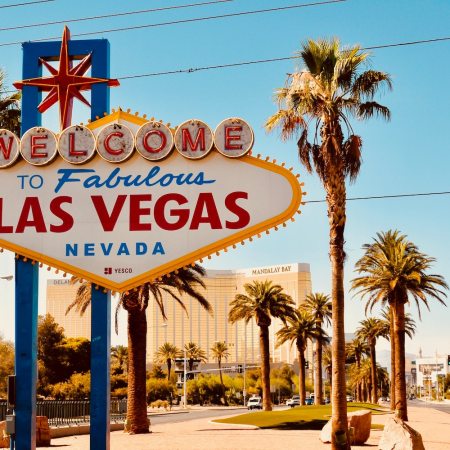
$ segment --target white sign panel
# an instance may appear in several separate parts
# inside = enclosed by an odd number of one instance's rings
[[[162,161],[147,160],[135,151],[124,163],[116,164],[97,155],[86,165],[75,165],[59,157],[48,166],[38,167],[22,160],[0,173],[2,180],[0,199],[0,245],[20,254],[72,273],[116,291],[125,291],[230,246],[287,220],[297,211],[301,200],[300,186],[291,172],[276,165],[253,157],[227,158],[215,150],[200,160],[188,159],[176,151]]]

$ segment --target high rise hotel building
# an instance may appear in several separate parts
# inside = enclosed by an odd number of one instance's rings
[[[186,296],[181,297],[187,309],[187,313],[166,293],[163,298],[167,321],[164,321],[156,303],[151,301],[147,310],[148,329],[147,334],[147,362],[152,362],[157,349],[167,341],[182,349],[187,342],[193,341],[205,351],[209,362],[214,362],[210,349],[218,341],[224,341],[228,344],[231,355],[227,363],[259,363],[260,358],[259,341],[259,329],[253,319],[247,325],[242,321],[232,325],[227,321],[231,302],[239,292],[245,294],[244,285],[255,280],[260,281],[269,280],[282,286],[285,293],[292,297],[296,305],[300,305],[311,292],[311,278],[309,264],[295,263],[236,270],[208,270],[203,280],[206,286],[204,294],[213,308],[213,315],[208,314],[196,300]],[[73,309],[67,316],[65,312],[67,307],[74,299],[78,285],[71,285],[68,280],[49,280],[47,284],[47,310],[64,329],[67,337],[90,337],[90,307],[82,317]],[[283,362],[292,363],[297,357],[295,345],[286,344],[277,348],[275,334],[282,325],[281,320],[273,319],[270,328],[270,349],[273,362]],[[307,359],[312,360],[311,349],[308,345]]]
[[[235,362],[258,363],[260,359],[259,340],[259,329],[253,319],[247,325],[242,321],[232,324],[227,321],[231,302],[239,292],[245,294],[244,285],[255,280],[260,281],[269,280],[282,286],[285,293],[292,297],[296,305],[300,305],[311,292],[311,278],[309,264],[296,263],[236,270],[208,270],[204,280],[206,287],[205,296],[213,307],[213,315],[208,314],[194,298],[184,297],[187,313],[168,296],[163,297],[167,321],[163,320],[157,305],[153,301],[148,307],[147,362],[153,361],[155,353],[162,344],[169,342],[181,349],[189,341],[194,342],[206,351],[208,362],[214,362],[210,349],[218,341],[225,341],[228,345],[231,354],[228,363]],[[277,348],[275,334],[282,326],[280,319],[273,319],[270,329],[270,349],[273,362],[283,362],[292,363],[297,358],[295,345],[286,344]]]

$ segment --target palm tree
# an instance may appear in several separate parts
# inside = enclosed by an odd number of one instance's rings
[[[205,362],[207,360],[205,351],[194,342],[189,342],[184,346],[184,350],[188,363],[188,370],[192,373],[194,366],[195,361]]]
[[[155,359],[158,364],[166,364],[168,370],[167,379],[170,380],[172,361],[180,355],[181,351],[174,345],[168,342],[167,342],[160,346],[155,355],[156,357]]]
[[[356,273],[363,274],[352,281],[352,288],[367,298],[366,310],[379,303],[384,306],[387,302],[392,309],[394,326],[395,374],[395,407],[396,415],[403,420],[408,421],[407,410],[405,370],[405,304],[412,300],[416,303],[420,317],[420,304],[422,303],[429,309],[428,298],[432,298],[445,305],[443,298],[447,296],[443,290],[448,288],[447,284],[442,276],[428,273],[435,259],[419,251],[417,247],[398,231],[379,232],[372,243],[363,245],[365,253],[355,266]]]
[[[292,317],[288,317],[285,325],[276,333],[277,337],[277,345],[281,345],[286,342],[295,343],[299,356],[299,388],[300,404],[304,406],[306,398],[305,377],[305,352],[308,340],[312,341],[314,339],[323,343],[327,341],[327,336],[322,328],[317,327],[316,319],[305,309],[301,307],[297,309]],[[314,395],[318,395],[317,390]]]
[[[388,340],[389,338],[391,349],[391,367],[390,390],[390,399],[391,409],[395,411],[395,347],[394,324],[394,320],[393,311],[389,305],[381,313],[384,326],[387,330]],[[411,340],[414,335],[416,327],[415,321],[414,321],[409,313],[405,313],[405,333]]]
[[[346,349],[347,359],[354,359],[356,366],[356,371],[359,371],[361,368],[361,361],[364,356],[369,354],[369,347],[363,339],[357,337],[346,345]],[[361,402],[362,398],[362,384],[358,383],[356,386],[356,400]]]
[[[128,361],[128,348],[122,345],[117,345],[117,346],[111,348],[111,358],[113,362],[114,360],[117,366],[118,372],[119,373],[127,373]]]
[[[383,321],[380,319],[371,317],[359,322],[361,327],[357,329],[356,334],[357,338],[366,341],[369,347],[371,366],[371,384],[372,388],[371,399],[372,403],[378,403],[377,378],[376,353],[376,340],[380,337],[386,337],[386,330],[383,326]]]
[[[344,304],[344,232],[346,220],[346,179],[355,180],[360,170],[362,139],[353,133],[349,120],[350,115],[362,120],[377,116],[389,119],[390,110],[374,101],[375,94],[384,86],[391,88],[390,76],[385,73],[373,70],[363,71],[363,64],[367,63],[369,54],[361,51],[359,45],[341,50],[339,40],[335,38],[330,40],[307,41],[298,54],[306,69],[288,76],[286,87],[279,89],[276,93],[279,111],[267,120],[266,127],[269,131],[277,127],[281,128],[281,138],[286,139],[299,134],[297,143],[300,160],[308,172],[316,171],[326,191],[330,231],[329,240],[332,280],[333,338],[332,343],[333,364],[332,401],[332,449],[335,450],[347,433],[347,417],[345,365]],[[311,121],[314,132],[312,143],[308,137],[309,125]],[[346,136],[343,127],[347,130]]]
[[[3,87],[5,76],[4,72],[0,69],[0,129],[3,128],[11,131],[18,136],[20,135],[21,114],[20,105],[21,94],[19,91],[14,93],[10,95],[3,95],[4,91]]]
[[[329,296],[322,293],[314,293],[306,296],[305,302],[302,306],[314,317],[316,326],[318,329],[322,329],[323,324],[330,325],[332,313],[331,310],[331,302]],[[322,340],[315,340],[315,384],[314,388],[315,396],[315,404],[319,405],[323,404],[323,392],[322,369]]]
[[[225,341],[221,342],[215,342],[211,349],[213,356],[217,361],[219,370],[220,380],[222,387],[224,401],[226,406],[228,406],[228,404],[225,393],[225,386],[223,381],[222,370],[221,364],[223,359],[227,359],[230,355],[228,346]]]
[[[263,282],[255,281],[245,284],[244,287],[246,294],[238,294],[230,303],[229,322],[233,324],[240,320],[244,320],[246,324],[252,319],[255,319],[257,325],[260,329],[259,337],[260,343],[261,365],[261,380],[263,395],[263,400],[264,410],[268,411],[272,410],[270,394],[270,361],[269,338],[269,329],[272,317],[279,318],[284,321],[294,314],[294,302],[290,296],[284,293],[281,285],[272,285],[271,281],[267,280]]]
[[[327,378],[330,384],[331,387],[332,383],[332,361],[331,346],[327,344],[328,345],[325,345],[323,349],[322,362],[326,375]]]
[[[180,296],[185,293],[197,300],[208,312],[212,311],[211,305],[198,289],[205,286],[201,278],[205,272],[201,266],[197,265],[191,267],[181,268],[152,282],[148,282],[130,291],[121,294],[116,310],[116,333],[117,331],[117,316],[121,306],[128,312],[128,347],[129,357],[128,380],[127,415],[125,430],[133,434],[148,433],[150,423],[147,417],[146,390],[146,344],[147,326],[146,309],[151,298],[156,302],[164,319],[166,319],[163,297],[165,292],[186,311],[186,308]],[[90,303],[91,282],[81,283],[74,301],[67,309],[66,313],[73,308],[82,314]]]

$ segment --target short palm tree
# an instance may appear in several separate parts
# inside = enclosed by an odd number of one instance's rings
[[[20,136],[21,114],[20,104],[21,96],[21,92],[16,92],[10,95],[4,95],[4,82],[5,76],[4,72],[0,69],[0,129],[3,128],[13,132],[18,136]]]
[[[118,371],[118,373],[127,373],[128,369],[128,348],[122,345],[117,345],[117,346],[111,348],[111,360],[114,361],[117,367]]]
[[[416,245],[407,240],[406,236],[397,230],[379,233],[372,243],[363,245],[365,253],[355,266],[355,271],[362,275],[352,280],[352,288],[367,298],[366,310],[371,309],[378,303],[384,306],[387,302],[392,309],[394,326],[395,374],[395,414],[403,420],[408,421],[405,370],[405,305],[414,299],[420,315],[420,304],[424,304],[429,309],[428,298],[432,298],[445,305],[444,299],[446,295],[447,284],[442,276],[428,273],[435,259],[420,252]]]
[[[225,393],[225,386],[223,381],[222,370],[222,360],[225,359],[226,361],[230,355],[228,346],[225,341],[214,342],[214,346],[210,348],[214,358],[217,360],[219,370],[220,380],[222,387],[224,402],[228,407],[228,404]]]
[[[347,418],[344,317],[344,232],[346,220],[346,179],[355,180],[359,172],[361,161],[362,138],[354,134],[349,120],[351,116],[361,119],[368,119],[378,115],[389,120],[390,110],[373,99],[382,86],[391,87],[390,77],[386,73],[364,68],[370,55],[358,46],[341,48],[339,40],[335,38],[330,40],[310,40],[304,44],[298,55],[304,66],[303,70],[288,76],[286,86],[276,92],[279,111],[267,120],[266,127],[269,131],[279,126],[283,140],[297,135],[297,144],[300,160],[308,172],[316,171],[325,189],[330,230],[329,237],[329,251],[332,275],[332,288],[331,292],[333,315],[332,346],[333,352],[332,413],[332,449],[336,450],[343,439],[349,442],[346,436],[348,431]],[[313,136],[308,136],[310,124]]]
[[[168,342],[166,342],[158,348],[157,353],[156,351],[155,357],[156,363],[161,364],[166,364],[168,370],[167,379],[170,380],[171,370],[173,360],[180,356],[180,350],[174,345]]]
[[[386,337],[386,330],[381,319],[370,317],[360,322],[360,326],[356,331],[357,338],[366,341],[369,347],[371,366],[371,384],[372,388],[371,399],[372,403],[378,403],[378,390],[376,358],[376,342],[379,337]]]
[[[359,371],[361,368],[361,362],[363,357],[369,355],[369,347],[365,340],[357,337],[347,344],[346,349],[347,359],[354,359],[355,363],[356,371]],[[356,401],[362,401],[362,384],[357,382],[356,387]]]
[[[291,297],[283,292],[283,288],[279,285],[272,285],[271,281],[267,280],[263,282],[255,281],[244,285],[245,294],[239,294],[230,302],[229,323],[235,323],[243,319],[247,323],[253,318],[260,330],[259,336],[260,342],[261,366],[261,380],[263,395],[263,404],[265,412],[272,410],[270,394],[270,361],[269,338],[269,328],[271,324],[272,317],[279,318],[284,321],[294,314],[294,302]]]
[[[133,434],[148,433],[150,423],[147,416],[146,389],[146,360],[147,326],[146,309],[151,298],[156,302],[164,319],[166,318],[163,299],[164,293],[174,300],[186,311],[181,295],[185,294],[197,300],[207,311],[212,312],[211,306],[198,287],[205,287],[201,277],[206,273],[201,266],[197,265],[191,267],[179,269],[162,277],[161,279],[146,283],[130,291],[121,294],[116,310],[116,332],[117,330],[117,314],[122,306],[128,313],[128,347],[129,357],[126,431]],[[67,308],[67,312],[74,308],[82,314],[90,304],[91,283],[85,281],[79,288],[74,302]]]
[[[206,362],[207,358],[206,357],[206,352],[199,346],[193,342],[189,342],[184,346],[184,350],[188,364],[188,370],[192,373],[196,360],[202,362]]]
[[[331,302],[329,296],[322,293],[314,293],[306,296],[306,301],[301,305],[313,316],[317,328],[321,330],[324,324],[329,325],[331,324],[331,319],[332,315],[331,308]],[[315,384],[314,388],[315,396],[315,404],[319,405],[323,403],[323,391],[322,368],[322,340],[315,340]]]
[[[307,346],[307,342],[315,340],[322,343],[327,342],[327,336],[321,327],[317,328],[316,319],[305,309],[300,307],[295,312],[293,316],[287,318],[286,323],[277,333],[277,344],[281,345],[286,342],[295,343],[299,357],[299,388],[300,404],[304,405],[306,400],[305,375],[305,353]],[[317,390],[314,395],[318,395]]]
[[[391,352],[391,367],[390,390],[390,399],[391,409],[395,411],[395,345],[394,324],[394,320],[393,311],[389,305],[383,309],[381,314],[384,325],[388,331],[387,332],[388,338],[390,342]],[[411,340],[414,335],[416,327],[415,321],[412,319],[411,314],[407,313],[405,315],[405,333]]]

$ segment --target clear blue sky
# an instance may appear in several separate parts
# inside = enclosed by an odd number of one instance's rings
[[[263,59],[292,56],[306,38],[338,36],[344,44],[359,44],[365,47],[450,36],[450,2],[443,0],[420,1],[416,0],[350,0],[340,3],[283,11],[95,35],[84,38],[107,38],[111,45],[111,77],[118,77]],[[357,182],[348,188],[348,197],[425,192],[449,191],[450,141],[448,137],[450,94],[448,86],[450,66],[450,41],[372,50],[372,67],[392,74],[394,90],[378,99],[393,111],[390,124],[376,119],[368,123],[353,121],[354,130],[363,137],[363,165]],[[296,68],[296,62],[291,60],[198,72],[122,80],[121,87],[111,90],[111,106],[127,108],[176,124],[190,118],[200,118],[213,127],[227,116],[242,116],[254,127],[256,136],[255,151],[292,165],[302,174],[309,200],[324,198],[324,192],[316,177],[307,175],[298,162],[295,142],[282,143],[276,135],[266,135],[262,123],[276,110],[272,100],[273,89],[284,85],[285,75]],[[401,230],[426,253],[438,259],[433,270],[450,280],[449,195],[349,202],[346,232],[346,289],[353,274],[354,263],[362,255],[361,246],[370,241],[376,232],[392,228]],[[213,259],[207,267],[221,269],[267,265],[288,262],[306,262],[311,264],[313,291],[329,292],[328,226],[325,204],[304,205],[303,213],[294,224],[226,255]],[[2,19],[0,28],[188,3],[181,0],[112,2],[56,0],[24,7],[0,9]],[[299,4],[299,0],[235,0],[213,5],[92,21],[69,23],[73,38],[80,33]],[[423,318],[414,341],[407,341],[407,352],[416,353],[421,346],[425,354],[450,353],[450,309],[431,302],[431,312],[423,311]],[[62,35],[63,24],[0,32],[0,44]],[[22,54],[20,45],[0,46],[0,65],[7,73],[8,84],[21,78]],[[12,337],[12,282],[0,281],[0,332],[8,338]],[[346,328],[350,333],[364,317],[363,302],[347,293]],[[7,254],[0,258],[0,275],[10,274],[13,269],[12,256]],[[89,115],[85,106],[76,106],[75,121],[85,122]],[[56,114],[49,114],[43,123],[57,130]],[[380,342],[380,349],[389,345],[385,342]],[[125,336],[123,323],[120,340]],[[41,288],[41,306],[45,303]]]

